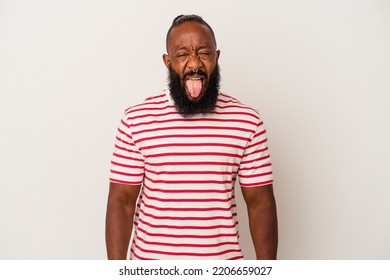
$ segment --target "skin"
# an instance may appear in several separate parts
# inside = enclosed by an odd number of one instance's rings
[[[204,25],[193,22],[186,22],[172,30],[168,39],[167,49],[168,53],[163,55],[163,61],[167,68],[171,67],[183,79],[185,74],[194,70],[203,70],[207,75],[207,79],[209,79],[212,72],[215,68],[219,59],[220,51],[216,49],[216,43],[209,29]],[[194,99],[187,92],[187,97],[191,100],[195,101],[201,99],[208,82],[203,79],[203,90],[199,97]],[[198,77],[196,74],[194,77]]]
[[[249,221],[249,227],[256,254],[256,259],[261,260],[274,260],[277,258],[278,236],[277,213],[275,200],[273,190],[273,186],[271,185],[247,188],[241,188],[243,196],[247,206]]]
[[[182,79],[187,72],[197,69],[204,71],[209,79],[212,72],[215,68],[219,59],[220,51],[216,49],[215,41],[209,29],[200,23],[188,22],[172,29],[167,46],[168,54],[163,54],[163,60],[167,68],[171,67]],[[250,230],[256,254],[256,259],[276,259],[277,253],[278,235],[276,205],[272,185],[247,188],[242,188],[243,196],[247,206]],[[106,246],[108,259],[126,259],[133,226],[133,219],[137,200],[141,186],[139,185],[128,185],[111,183],[108,200],[106,219]],[[208,85],[205,78],[203,88]]]
[[[108,199],[106,218],[106,247],[108,260],[123,260],[127,259],[127,253],[133,226],[133,220],[135,212],[136,203],[140,190],[141,185],[127,185],[114,183],[110,183],[110,187]]]

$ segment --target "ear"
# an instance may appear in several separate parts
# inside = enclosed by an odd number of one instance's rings
[[[220,50],[217,50],[216,53],[217,57],[216,58],[218,62],[220,55]]]
[[[170,60],[169,55],[165,54],[164,53],[162,57],[165,65],[169,70],[171,64]]]

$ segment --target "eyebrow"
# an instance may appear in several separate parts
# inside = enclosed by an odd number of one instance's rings
[[[182,50],[188,50],[188,47],[184,47],[185,46],[181,47],[173,47],[172,50],[174,52]],[[202,45],[201,46],[197,48],[197,50],[206,49],[212,49],[212,46]]]
[[[173,52],[183,50],[188,50],[188,48],[186,47],[176,47],[172,48],[172,50]]]

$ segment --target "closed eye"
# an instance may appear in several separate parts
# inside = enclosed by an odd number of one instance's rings
[[[176,54],[176,57],[180,58],[188,56],[188,53],[180,53]]]

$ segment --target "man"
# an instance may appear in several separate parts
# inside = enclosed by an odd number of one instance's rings
[[[265,130],[256,110],[219,91],[220,79],[218,61],[220,55],[212,28],[200,17],[193,14],[175,18],[168,32],[166,41],[167,53],[163,55],[163,60],[169,71],[169,90],[148,98],[143,102],[126,110],[119,126],[112,162],[106,224],[106,244],[109,259],[126,259],[131,235],[134,226],[134,233],[129,259],[243,259],[238,240],[238,226],[234,184],[239,181],[248,210],[250,230],[257,259],[276,259],[277,245],[277,216],[272,184],[272,171]]]

